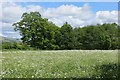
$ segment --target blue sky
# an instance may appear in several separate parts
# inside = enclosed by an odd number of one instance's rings
[[[28,5],[39,5],[45,8],[55,8],[60,6],[64,4],[65,5],[71,5],[80,6],[78,7],[82,6],[87,3],[89,4],[94,12],[101,10],[103,11],[107,10],[111,11],[114,10],[118,10],[118,5],[117,7],[118,3],[119,2],[16,2],[16,4],[24,6],[24,7]]]
[[[118,2],[120,0],[0,0],[3,2]]]
[[[39,11],[43,18],[48,18],[48,20],[53,22],[55,24],[59,26],[62,26],[66,21],[74,27],[82,27],[87,25],[91,25],[107,23],[113,23],[113,22],[117,23],[118,21],[117,22],[118,14],[117,16],[118,7],[118,3],[116,2],[7,2],[9,3],[5,2],[7,3],[3,3],[2,12],[3,13],[2,18],[0,15],[0,24],[4,24],[2,26],[2,32],[0,35],[3,36],[15,38],[20,38],[20,37],[19,33],[14,31],[14,26],[12,26],[12,24],[20,20],[21,16],[24,12]]]

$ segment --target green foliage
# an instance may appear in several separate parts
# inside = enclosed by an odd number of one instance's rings
[[[119,37],[119,32],[118,25],[114,23],[107,23],[100,25],[101,24],[95,25],[86,26],[82,28],[72,28],[72,26],[66,22],[66,23],[63,24],[63,26],[59,27],[54,24],[53,23],[48,21],[48,19],[44,18],[42,18],[39,12],[31,12],[29,13],[24,13],[22,16],[22,20],[19,22],[13,24],[14,27],[15,25],[15,30],[20,32],[20,34],[22,37],[23,44],[31,45],[29,46],[32,47],[36,49],[48,50],[63,49],[98,49],[106,49],[104,50],[111,49],[118,49],[120,48]]]
[[[3,51],[5,49],[11,49],[24,50],[28,50],[33,49],[31,47],[27,45],[20,42],[19,43],[15,42],[4,42],[2,43],[2,47]]]
[[[5,43],[2,43],[2,49],[10,49],[15,48],[14,43],[7,42],[3,42]]]
[[[66,22],[61,28],[60,30],[61,34],[60,43],[59,41],[61,49],[72,49],[74,45],[73,43],[73,39],[72,34],[73,30],[71,26],[71,25]]]
[[[57,26],[52,23],[53,22],[48,22],[48,19],[44,18],[42,18],[40,14],[37,12],[31,12],[29,13],[24,13],[22,16],[22,20],[19,22],[13,24],[13,26],[17,26],[15,28],[16,32],[18,30],[20,31],[20,35],[22,36],[21,40],[22,38],[23,43],[30,45],[30,46],[35,48],[38,49],[55,49],[55,45],[56,47],[54,37],[56,29],[57,29]]]

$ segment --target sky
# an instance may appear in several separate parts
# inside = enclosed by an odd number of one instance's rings
[[[1,2],[119,2],[119,0],[1,0]]]
[[[20,21],[21,17],[21,16],[24,12],[28,12],[35,11],[40,12],[43,18],[48,18],[48,20],[53,22],[55,24],[59,26],[62,26],[66,21],[74,27],[82,27],[87,25],[91,25],[107,23],[114,23],[112,22],[118,23],[118,2],[2,2],[2,12],[1,10],[2,15],[0,15],[0,25],[2,25],[2,30],[0,32],[0,36],[15,38],[20,38],[19,32],[15,32],[14,30],[14,26],[11,25],[14,23]]]

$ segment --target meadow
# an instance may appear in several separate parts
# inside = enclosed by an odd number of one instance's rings
[[[116,50],[62,50],[44,51],[39,51],[41,50],[35,51],[22,51],[18,50],[14,51],[10,50],[11,51],[3,51],[2,53],[2,57],[0,61],[2,61],[2,71],[1,73],[3,78],[114,78],[118,77],[117,73],[118,65],[118,51]]]

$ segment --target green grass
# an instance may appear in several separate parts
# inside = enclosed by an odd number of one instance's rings
[[[116,50],[95,50],[59,50],[57,51],[3,51],[2,56],[2,77],[5,78],[87,78],[96,77],[94,78],[101,77],[107,77],[113,78],[117,77],[117,71],[118,55],[118,51]]]

